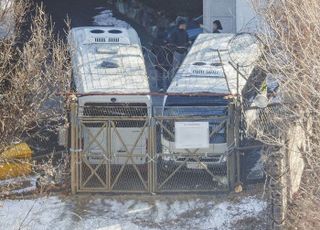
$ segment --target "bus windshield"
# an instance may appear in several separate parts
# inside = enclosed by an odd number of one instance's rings
[[[228,100],[223,98],[224,97],[212,96],[168,96],[167,100],[165,105],[168,106],[225,106],[228,104]]]
[[[198,118],[193,118],[191,117],[200,117],[202,121],[208,117],[210,132],[211,134],[215,128],[219,126],[222,121],[219,117],[226,117],[228,113],[228,101],[220,97],[199,97],[177,96],[170,97],[170,95],[167,99],[165,106],[163,110],[163,115],[169,117],[185,117],[187,121],[190,118],[195,121]],[[210,143],[226,143],[226,138],[225,127],[221,127],[223,128],[216,134],[210,137]],[[169,130],[174,135],[174,120],[169,120],[164,122],[167,131],[164,131],[164,138],[170,141],[174,141],[173,136],[166,132]]]

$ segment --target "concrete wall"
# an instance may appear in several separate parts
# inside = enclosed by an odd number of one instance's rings
[[[288,141],[287,145],[287,150],[288,160],[287,164],[289,168],[288,177],[289,187],[288,191],[288,195],[289,199],[292,199],[294,194],[299,190],[304,169],[305,165],[302,155],[306,150],[306,139],[305,130],[299,125],[297,125],[292,127],[288,130],[287,139]]]
[[[247,32],[254,31],[257,29],[258,23],[256,13],[252,4],[252,0],[237,0],[236,3],[236,24],[237,32]]]
[[[212,31],[212,22],[217,19],[221,21],[224,28],[222,32],[229,33],[234,33],[238,32],[251,31],[256,29],[257,25],[256,15],[251,2],[253,0],[204,0],[203,4],[204,8],[203,12],[204,14],[204,26],[208,33]]]
[[[236,9],[235,0],[204,0],[203,7],[204,5],[204,26],[207,31],[208,29],[207,33],[212,31],[212,22],[215,20],[220,20],[222,24],[223,28],[223,32],[227,33],[231,33],[235,31],[236,29],[236,23],[235,25],[236,17],[235,19],[236,13]]]

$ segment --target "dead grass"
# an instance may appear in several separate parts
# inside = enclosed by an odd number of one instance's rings
[[[27,0],[20,1],[11,1],[15,3],[7,9],[4,9],[0,15],[0,24],[9,18],[2,15],[9,14],[15,23],[10,32],[4,39],[0,40],[0,145],[0,153],[16,143],[23,142],[28,142],[33,139],[45,141],[48,139],[48,133],[56,133],[59,124],[63,123],[66,119],[64,107],[64,98],[58,95],[58,94],[69,90],[71,70],[67,44],[60,38],[53,33],[53,27],[48,17],[44,12],[43,7],[38,5],[33,5]],[[32,164],[34,171],[40,169],[50,175],[51,168],[48,161],[41,164],[30,162]],[[5,163],[8,159],[2,159],[0,155],[0,163]]]
[[[280,84],[281,90],[289,103],[283,106],[292,114],[297,117],[307,136],[307,146],[309,147],[301,152],[306,165],[299,194],[292,200],[287,213],[287,218],[286,227],[289,229],[319,229],[319,218],[320,216],[318,206],[320,199],[319,185],[320,179],[320,137],[319,133],[320,127],[320,77],[320,23],[320,1],[314,0],[304,0],[266,1],[254,0],[259,14],[264,22],[264,29],[260,31],[260,36],[265,44],[266,50],[264,54],[264,60],[261,66],[266,73],[275,76]],[[288,119],[285,113],[278,115],[277,119],[281,121],[280,126],[284,132],[292,125],[292,120]],[[279,144],[281,141],[277,136],[269,142]]]

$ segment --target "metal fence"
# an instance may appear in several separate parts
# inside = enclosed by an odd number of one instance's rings
[[[268,207],[267,216],[268,229],[283,229],[286,225],[288,207],[293,184],[296,182],[296,169],[299,168],[299,162],[295,158],[298,154],[297,149],[302,147],[298,144],[302,141],[296,142],[299,139],[304,138],[304,136],[297,133],[292,133],[292,127],[298,127],[302,124],[298,121],[299,119],[297,110],[292,110],[293,106],[282,104],[270,104],[267,108],[245,107],[243,115],[244,115],[243,121],[247,123],[244,125],[247,136],[258,142],[263,146],[261,149],[263,164],[262,168],[265,174],[265,191]],[[293,166],[292,162],[294,162],[294,167],[290,168]]]
[[[155,143],[156,151],[157,174],[156,189],[159,192],[167,192],[178,191],[182,192],[199,191],[207,192],[212,191],[218,191],[227,190],[229,185],[227,171],[227,161],[229,150],[228,151],[227,137],[228,107],[195,107],[191,108],[173,107],[168,108],[154,108],[154,124],[157,130],[156,134],[157,140]],[[177,144],[176,135],[177,124],[185,124],[189,122],[209,122],[209,149],[204,149],[196,148],[177,149],[175,145]],[[196,140],[189,139],[185,141],[191,142]]]
[[[123,106],[115,107],[107,105],[87,105],[74,111],[73,133],[71,134],[75,148],[74,155],[76,156],[75,175],[76,191],[81,192],[146,192],[150,191],[151,180],[150,176],[151,168],[150,159],[152,159],[151,152],[151,146],[146,142],[151,139],[150,124],[150,120],[148,116],[148,108],[143,106],[137,105],[133,107],[127,107]]]
[[[186,109],[173,106],[169,109],[157,108],[150,108],[145,105],[118,106],[104,105],[88,105],[78,108],[76,103],[71,104],[71,129],[70,136],[71,144],[72,192],[137,193],[212,192],[226,191],[233,187],[236,181],[237,173],[237,158],[234,149],[236,140],[234,119],[230,118],[234,112],[234,105],[225,107],[203,107]],[[207,148],[176,148],[177,128],[178,124],[196,124],[207,124],[209,143]],[[193,141],[186,136],[189,142]]]
[[[283,119],[285,117],[292,120],[294,116],[293,116],[292,112],[290,112],[289,108],[281,104],[271,104],[265,108],[262,108],[246,106],[243,107],[243,116],[242,120],[243,124],[243,128],[247,135],[245,136],[249,137],[267,142],[275,142],[276,139],[279,139],[279,135],[286,131],[288,127],[283,126],[286,124]]]

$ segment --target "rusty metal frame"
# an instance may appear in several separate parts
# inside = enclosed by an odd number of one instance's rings
[[[146,182],[133,159],[133,157],[138,155],[133,155],[133,152],[146,130],[149,138],[153,136],[150,133],[150,119],[147,117],[79,117],[77,125],[77,134],[75,138],[77,141],[76,145],[78,150],[82,148],[82,138],[79,138],[84,130],[87,130],[88,135],[93,139],[86,145],[84,150],[82,150],[77,153],[78,159],[75,167],[78,173],[75,175],[75,179],[78,185],[77,192],[119,192],[132,193],[149,192],[153,190],[150,187],[152,183],[152,179],[150,175],[151,169],[148,161],[148,178]],[[145,122],[138,135],[131,149],[129,149],[119,132],[115,122],[124,120],[130,121],[145,121]],[[143,188],[137,191],[125,190],[118,191],[114,189],[115,186],[119,181],[126,167],[131,160],[131,164],[138,176],[139,180],[143,184]],[[111,158],[112,141],[111,130],[114,130],[116,139],[117,137],[121,144],[125,149],[126,153],[125,157],[127,158],[125,164],[121,165],[121,168],[112,182],[112,169]],[[98,147],[102,150],[104,159],[97,165],[93,167],[91,163],[86,158],[86,152],[93,143],[97,143]],[[98,132],[94,135],[84,124],[97,123],[97,122],[102,123],[102,126],[98,127]],[[107,136],[106,147],[102,146],[97,139],[103,131],[107,131]],[[85,185],[94,177],[101,183],[102,187],[89,187]],[[106,180],[105,182],[97,172],[102,166],[106,166]],[[85,179],[83,182],[83,166],[89,167],[90,173]],[[149,151],[150,147],[148,145],[148,153],[143,157],[150,158]]]
[[[98,187],[96,188],[103,189],[109,189],[109,185],[108,181],[103,181],[100,175],[99,176],[97,172],[104,164],[106,167],[106,171],[108,171],[109,165],[108,163],[111,159],[106,156],[110,156],[110,153],[101,145],[97,139],[102,132],[108,130],[108,122],[105,122],[100,129],[96,135],[93,135],[89,128],[85,127],[84,123],[80,122],[80,134],[85,128],[88,134],[92,139],[86,147],[79,155],[81,160],[80,169],[79,168],[80,172],[81,175],[79,179],[79,184],[80,190],[86,189],[87,187],[86,186],[89,181],[95,176],[100,182],[102,186],[103,187]],[[86,153],[87,151],[93,143],[96,143],[103,152],[103,154],[102,154],[105,159],[102,160],[99,164],[94,167],[92,167],[90,163],[86,158]],[[82,168],[84,165],[90,169],[90,174],[83,183],[82,178]],[[79,143],[79,149],[82,145],[81,140]],[[108,178],[106,174],[106,179]]]
[[[116,126],[115,125],[113,120],[111,123],[111,124],[116,134],[125,150],[128,155],[124,157],[127,157],[126,163],[122,165],[120,171],[117,175],[112,185],[111,184],[111,189],[112,191],[117,182],[118,184],[119,179],[121,176],[125,168],[128,164],[129,160],[131,160],[133,166],[139,177],[139,178],[143,184],[146,191],[148,190],[148,186],[145,182],[141,174],[141,173],[134,162],[132,158],[133,156],[133,152],[136,147],[138,143],[142,137],[146,128],[149,123],[149,121],[147,120],[141,130],[131,150],[129,150],[118,131]]]

